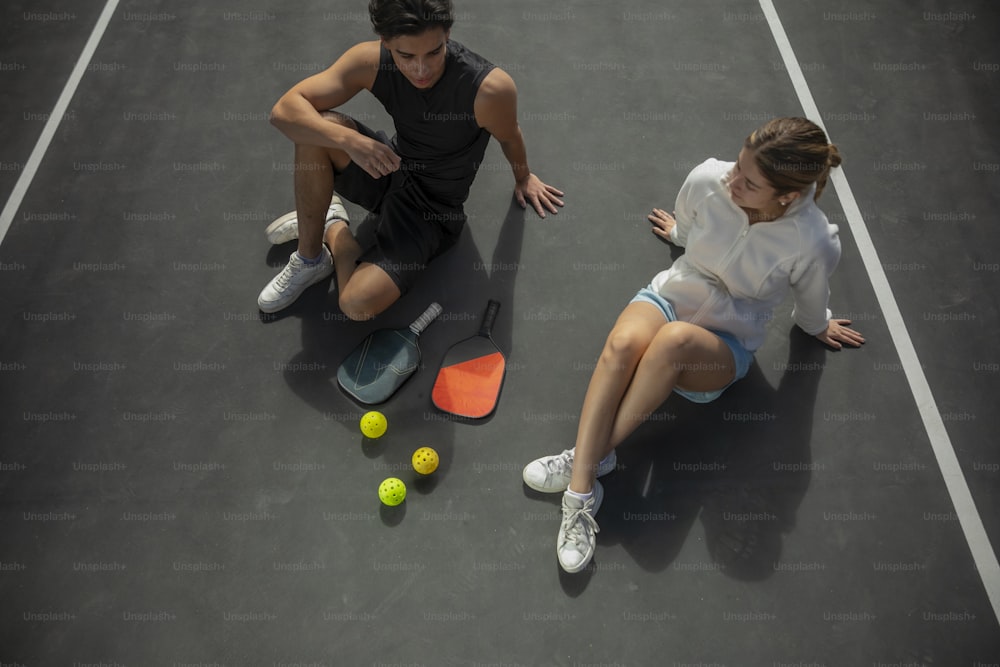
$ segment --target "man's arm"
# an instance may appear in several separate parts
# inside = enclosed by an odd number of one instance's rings
[[[296,84],[278,100],[271,111],[270,122],[294,143],[338,149],[348,153],[353,161],[377,178],[382,174],[368,170],[372,164],[383,164],[396,170],[401,160],[393,151],[380,142],[373,140],[342,124],[330,122],[322,116],[321,112],[339,107],[363,90],[371,90],[378,72],[380,44],[377,40],[356,45],[343,54],[331,67]]]
[[[515,195],[520,205],[525,208],[529,201],[540,217],[545,217],[545,209],[555,214],[563,203],[560,198],[564,193],[545,184],[530,172],[527,161],[525,144],[517,120],[517,92],[514,82],[506,72],[497,67],[488,74],[481,84],[475,100],[474,109],[477,123],[497,139],[505,156],[512,168],[515,180]]]

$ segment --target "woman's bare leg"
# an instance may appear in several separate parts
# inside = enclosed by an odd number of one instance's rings
[[[630,345],[616,344],[613,339],[620,341],[626,337],[615,338],[618,323],[612,332],[593,377],[584,402],[574,457],[573,472],[569,487],[574,492],[587,493],[593,488],[597,463],[627,437],[665,401],[676,385],[692,391],[710,391],[723,388],[733,379],[735,368],[731,350],[718,336],[701,327],[683,322],[664,322],[661,314],[661,324],[634,362],[634,355],[641,337],[630,337]],[[622,333],[636,330],[631,326]]]

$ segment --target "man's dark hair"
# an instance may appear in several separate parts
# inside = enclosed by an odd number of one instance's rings
[[[431,28],[440,27],[446,31],[450,30],[453,23],[453,9],[451,0],[369,0],[369,13],[374,32],[382,38],[389,39],[403,35],[418,35]]]

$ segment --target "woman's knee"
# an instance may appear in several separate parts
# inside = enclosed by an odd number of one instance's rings
[[[728,382],[731,378],[734,366],[731,351],[716,335],[698,326],[683,322],[671,322],[660,330],[650,347],[652,357],[669,370],[677,372],[679,376],[679,385],[689,389],[700,387],[702,382],[708,383],[714,389],[719,382]]]
[[[691,347],[700,331],[700,327],[684,322],[675,321],[667,323],[658,330],[651,344],[656,346],[657,350],[662,351],[678,350],[682,351]]]
[[[634,361],[641,357],[651,342],[651,336],[641,327],[626,324],[616,326],[608,336],[601,356],[603,361],[615,363],[626,363]]]
[[[665,371],[683,372],[685,363],[691,355],[691,351],[695,346],[697,334],[697,327],[683,322],[669,322],[659,329],[648,347],[648,352],[644,357],[644,361],[647,365],[651,364],[660,367]]]

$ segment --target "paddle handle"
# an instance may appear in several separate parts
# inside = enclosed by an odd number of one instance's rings
[[[493,327],[501,304],[497,300],[490,299],[487,306],[479,332],[479,335],[485,337],[490,337],[491,333]]]
[[[413,334],[418,335],[435,319],[439,316],[442,311],[441,305],[436,302],[434,302],[408,327]]]

